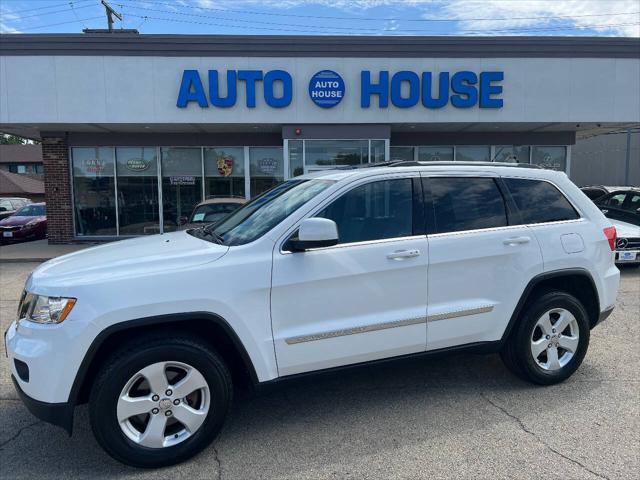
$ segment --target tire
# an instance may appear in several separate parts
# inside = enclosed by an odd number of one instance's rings
[[[89,409],[91,427],[98,442],[107,453],[118,461],[135,467],[154,468],[176,464],[197,454],[212,442],[222,427],[230,406],[232,395],[232,383],[229,371],[217,353],[209,346],[189,337],[164,337],[141,338],[111,356],[102,367],[90,394]],[[131,411],[145,410],[141,414],[128,416]]]
[[[580,301],[568,293],[557,291],[543,294],[528,303],[501,352],[501,356],[506,366],[519,377],[534,384],[549,385],[560,383],[572,375],[581,364],[588,349],[590,330],[587,312]],[[562,319],[562,326],[557,324]]]

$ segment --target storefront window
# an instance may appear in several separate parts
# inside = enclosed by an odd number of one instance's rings
[[[532,149],[532,163],[540,166],[544,168],[562,171],[566,171],[566,146],[534,146]]]
[[[454,155],[453,151],[453,147],[439,146],[422,146],[418,148],[418,161],[453,161]]]
[[[355,165],[363,164],[368,162],[369,141],[365,140],[305,140],[305,162],[308,170],[314,170],[336,166]],[[383,159],[384,157],[384,147],[383,149]]]
[[[497,162],[520,163],[529,163],[530,147],[526,146],[499,145],[494,147],[494,156],[493,161]]]
[[[370,163],[379,163],[385,161],[385,140],[371,140],[370,143],[371,147],[370,148],[371,156]]]
[[[250,155],[250,192],[252,197],[254,197],[278,184],[284,180],[284,172],[282,148],[272,147],[252,147],[249,149]]]
[[[301,175],[304,173],[303,164],[303,140],[289,140],[288,143],[289,158],[289,162],[290,178]]]
[[[241,147],[221,147],[219,148],[204,148],[204,155],[205,183],[205,198],[218,197],[245,197],[245,185],[244,178],[245,174],[244,161],[244,149]]]
[[[390,161],[414,161],[414,147],[395,147],[391,146],[390,149]]]
[[[114,155],[113,148],[107,147],[86,148],[74,147],[72,151],[74,198],[75,219],[76,235],[81,236],[109,236],[117,234],[116,221],[114,168]]]
[[[462,161],[471,162],[475,161],[488,162],[490,161],[490,146],[457,146],[456,149],[456,161]]]
[[[202,148],[182,148],[161,148],[162,164],[162,189],[164,232],[176,230],[181,225],[186,223],[195,206],[202,201]]]
[[[116,168],[117,176],[119,235],[135,235],[159,233],[159,206],[158,202],[157,151],[155,147],[117,147],[116,152]]]

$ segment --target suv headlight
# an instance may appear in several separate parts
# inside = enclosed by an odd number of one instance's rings
[[[55,324],[63,322],[75,305],[76,299],[72,298],[43,296],[26,293],[20,303],[18,312],[19,318],[42,324]]]

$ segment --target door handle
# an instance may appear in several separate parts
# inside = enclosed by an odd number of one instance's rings
[[[417,257],[421,254],[420,250],[416,249],[409,250],[398,250],[391,253],[387,254],[387,258],[393,260],[401,260],[401,259]]]
[[[503,240],[503,244],[506,245],[511,246],[523,244],[526,244],[530,242],[531,238],[526,236],[522,236],[520,237],[513,237]]]

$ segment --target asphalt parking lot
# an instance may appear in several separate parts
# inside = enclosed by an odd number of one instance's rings
[[[240,395],[219,438],[199,456],[179,466],[158,471],[145,471],[126,467],[109,458],[99,447],[90,432],[86,407],[77,408],[73,435],[70,439],[63,430],[38,421],[22,406],[11,383],[7,359],[2,355],[0,365],[0,479],[77,478],[188,478],[192,479],[313,478],[472,478],[476,479],[527,478],[604,479],[638,478],[640,467],[640,269],[624,269],[617,309],[607,321],[592,332],[590,349],[580,370],[564,384],[552,387],[535,387],[510,376],[497,356],[462,355],[383,365],[336,375],[310,378],[252,395]],[[37,263],[1,263],[0,268],[0,323],[3,332],[13,318],[24,280]]]

